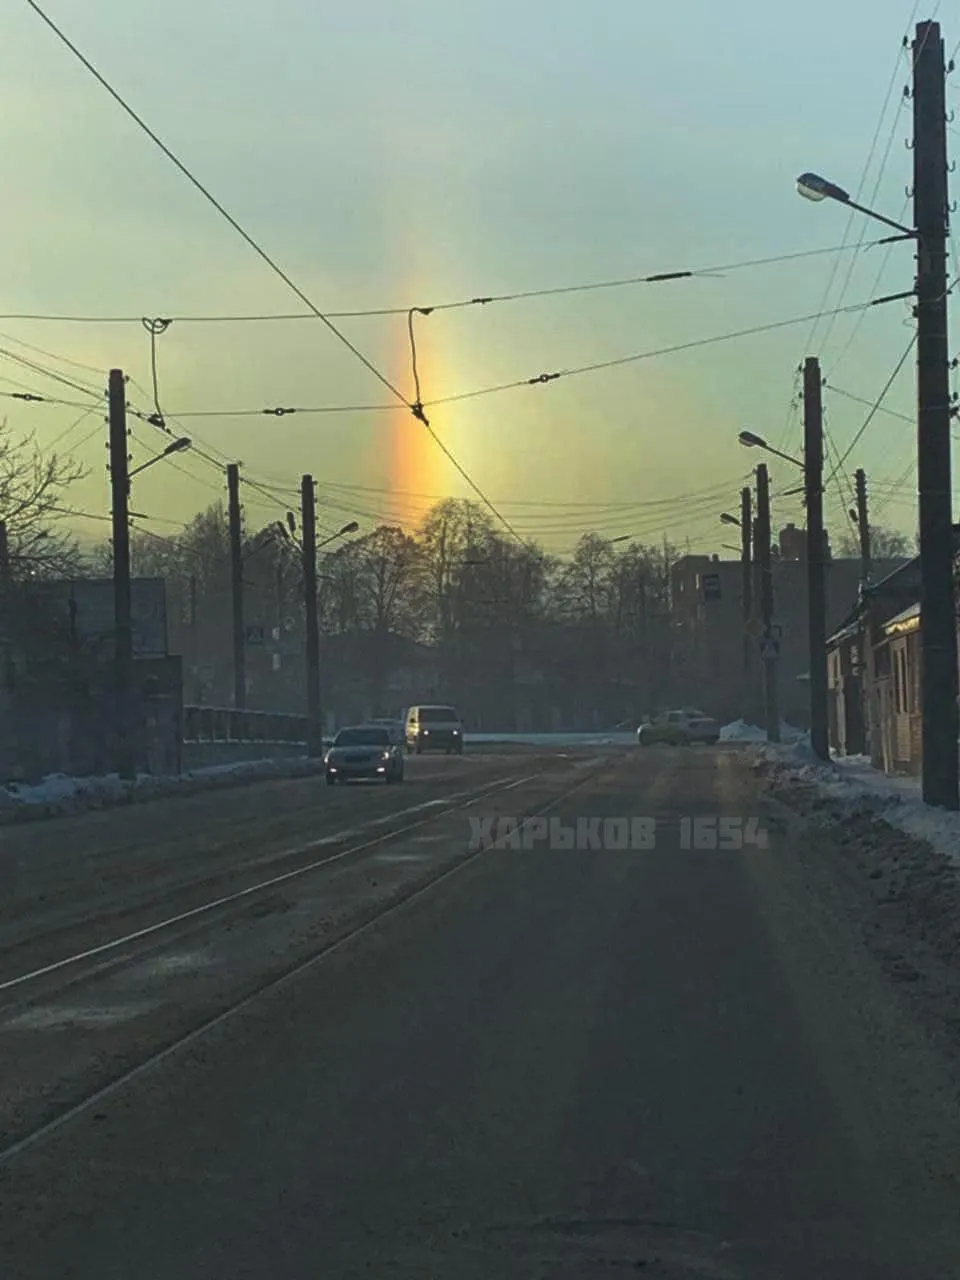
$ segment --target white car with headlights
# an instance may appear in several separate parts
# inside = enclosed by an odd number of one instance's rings
[[[381,725],[363,725],[343,728],[339,731],[325,757],[325,772],[328,785],[358,779],[381,780],[387,783],[398,783],[403,781],[404,765],[402,745],[397,743],[389,728]]]

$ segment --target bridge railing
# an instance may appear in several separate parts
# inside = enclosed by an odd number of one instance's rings
[[[183,742],[188,743],[250,743],[307,745],[308,717],[285,713],[205,706],[184,706],[183,711]]]

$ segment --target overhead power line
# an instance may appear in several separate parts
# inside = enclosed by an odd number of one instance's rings
[[[212,324],[263,323],[408,316],[411,311],[426,314],[551,297],[613,290],[685,279],[718,277],[725,273],[793,262],[840,253],[850,249],[849,245],[842,244],[811,250],[797,251],[698,268],[666,271],[606,280],[485,295],[425,305],[411,305],[325,311],[321,317],[313,310],[305,312],[251,313],[174,314],[157,318],[165,324]],[[97,315],[93,314],[34,313],[0,313],[0,320],[8,320],[78,324],[142,324],[145,317],[122,314]],[[886,244],[889,238],[885,237],[860,247]]]
[[[898,361],[872,406],[864,421],[847,447],[834,470],[828,478],[827,484],[836,473],[837,469],[846,459],[859,441],[882,406],[883,401],[901,372],[917,341],[917,334],[914,333],[908,345]]]
[[[419,404],[412,404],[395,385],[343,332],[318,306],[226,207],[155,132],[35,0],[27,0],[28,5],[164,155],[308,309],[418,420],[465,481],[500,522],[516,537],[515,532],[434,430]]]
[[[399,390],[346,335],[342,333],[269,253],[256,240],[227,208],[158,135],[35,0],[25,1],[62,43],[176,168],[263,261],[299,299],[370,372],[402,402],[407,400]]]
[[[830,382],[824,382],[824,388],[834,394],[859,404],[872,407],[875,402],[847,391]],[[880,404],[877,411],[899,419],[904,422],[915,425],[915,418],[884,406]]]
[[[500,507],[553,510],[561,515],[565,511],[619,512],[642,510],[664,506],[696,497],[729,497],[730,492],[740,485],[748,473],[743,473],[709,486],[664,498],[613,502],[563,502],[534,499],[520,500],[497,500]],[[449,495],[442,495],[325,481],[317,487],[321,490],[339,490],[349,494],[357,492],[393,496],[437,503],[449,499]]]

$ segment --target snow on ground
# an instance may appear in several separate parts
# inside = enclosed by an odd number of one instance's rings
[[[316,761],[302,756],[228,763],[199,769],[176,776],[141,775],[134,781],[122,781],[117,774],[74,779],[62,774],[52,775],[35,784],[9,783],[0,787],[0,822],[18,821],[27,818],[75,813],[90,809],[112,807],[157,797],[223,787],[260,779],[303,776],[317,772],[321,765]]]
[[[765,745],[758,750],[758,765],[770,769],[781,784],[812,785],[825,804],[825,809],[839,818],[870,815],[913,838],[925,841],[960,867],[960,814],[931,808],[923,804],[920,777],[886,774],[874,768],[866,756],[836,757],[829,763],[816,760],[811,754],[808,741],[793,744]]]
[[[751,743],[766,743],[766,730],[741,719],[720,727],[720,741]],[[781,742],[789,744],[794,744],[806,739],[808,735],[785,722],[781,722]]]
[[[637,740],[635,730],[614,730],[609,732],[589,733],[560,732],[552,733],[498,733],[467,733],[464,738],[466,744],[505,744],[528,745],[550,747],[564,747],[614,745],[634,745]]]
[[[122,781],[116,774],[81,778],[68,777],[62,774],[51,775],[34,784],[10,783],[0,785],[0,824],[135,803],[152,798],[232,786],[263,779],[308,776],[321,770],[321,762],[302,756],[236,762],[201,768],[176,776],[141,775],[134,781]],[[466,745],[528,745],[548,747],[607,746],[633,745],[637,740],[633,732],[613,731],[608,733],[498,734],[465,734]]]

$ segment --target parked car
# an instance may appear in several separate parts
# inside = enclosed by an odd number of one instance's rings
[[[325,769],[327,785],[334,785],[338,782],[359,779],[382,779],[386,784],[402,782],[404,773],[403,746],[392,740],[390,729],[381,725],[365,725],[344,728],[339,731],[325,757]]]
[[[405,739],[408,750],[418,754],[428,750],[444,750],[447,754],[463,752],[463,724],[455,708],[444,705],[421,705],[408,708],[405,724]]]
[[[688,745],[699,742],[713,744],[719,740],[720,727],[717,721],[694,708],[686,708],[678,710],[664,711],[637,729],[637,740],[640,745],[651,745],[657,743]]]

